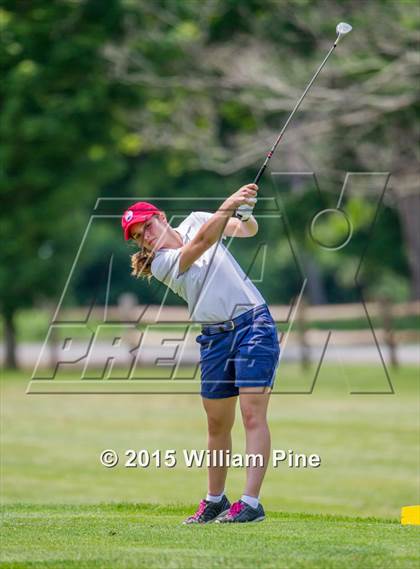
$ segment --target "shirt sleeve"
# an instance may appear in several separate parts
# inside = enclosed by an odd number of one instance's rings
[[[181,249],[169,249],[164,251],[163,251],[153,259],[151,266],[151,271],[153,276],[160,281],[166,283],[180,278],[185,273],[179,274],[179,265]]]

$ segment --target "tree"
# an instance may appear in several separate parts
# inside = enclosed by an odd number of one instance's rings
[[[272,168],[293,171],[297,168],[327,173],[331,180],[330,189],[342,183],[343,173],[350,170],[387,171],[392,172],[392,184],[411,267],[412,298],[420,298],[419,238],[416,229],[420,206],[417,190],[418,174],[418,131],[419,91],[414,88],[417,78],[419,9],[414,1],[385,3],[379,0],[369,1],[360,10],[360,3],[310,2],[267,0],[182,2],[161,0],[154,10],[147,1],[138,2],[137,15],[148,25],[140,29],[127,19],[123,44],[108,46],[106,53],[113,66],[114,76],[139,87],[146,102],[129,117],[146,152],[166,150],[175,158],[177,152],[189,155],[188,168],[230,175],[255,167],[275,138],[279,129],[335,37],[335,23],[347,19],[355,30],[342,42],[313,87],[272,161]]]
[[[84,209],[94,198],[102,184],[116,176],[123,167],[118,147],[125,134],[124,126],[119,117],[119,105],[129,106],[124,89],[117,81],[109,79],[101,49],[106,38],[119,38],[122,14],[120,3],[115,0],[106,3],[91,1],[82,2],[40,1],[28,2],[5,2],[0,12],[1,34],[4,51],[1,88],[2,110],[0,125],[2,169],[1,173],[0,276],[1,311],[4,319],[6,347],[6,366],[16,367],[14,315],[17,309],[45,297],[56,296],[63,283],[64,268],[75,253],[75,238],[86,221]]]

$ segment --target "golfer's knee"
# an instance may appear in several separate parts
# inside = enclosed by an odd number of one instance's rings
[[[232,422],[225,419],[227,418],[219,417],[209,416],[207,417],[208,427],[208,435],[214,437],[230,433],[232,426]]]
[[[252,407],[246,407],[242,409],[242,416],[244,427],[247,431],[255,430],[267,426],[267,420],[265,415],[261,413],[261,411]]]

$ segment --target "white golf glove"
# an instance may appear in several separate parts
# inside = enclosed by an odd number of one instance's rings
[[[248,200],[253,202],[253,205],[244,204],[239,207],[236,211],[235,214],[240,220],[245,222],[246,221],[252,216],[253,210],[257,201],[257,198],[251,198]]]

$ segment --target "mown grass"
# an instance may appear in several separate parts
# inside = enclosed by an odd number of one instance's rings
[[[1,468],[1,493],[4,510],[2,538],[3,567],[242,567],[416,567],[418,528],[399,525],[400,507],[420,502],[418,479],[419,388],[417,368],[405,366],[391,375],[395,393],[386,395],[350,395],[356,387],[370,391],[386,387],[383,370],[378,366],[323,366],[312,395],[286,393],[311,384],[314,368],[305,373],[298,366],[280,364],[276,385],[286,392],[272,396],[269,411],[273,447],[321,455],[322,465],[316,469],[269,468],[260,498],[269,514],[265,522],[248,526],[187,528],[179,522],[192,511],[206,490],[206,469],[186,468],[181,459],[175,468],[125,468],[122,461],[113,470],[102,467],[98,458],[102,449],[116,449],[122,459],[125,449],[175,449],[180,457],[183,449],[206,449],[206,424],[199,394],[73,395],[26,395],[30,373],[4,373],[2,383]],[[238,468],[230,470],[227,486],[228,497],[234,501],[243,492],[244,469]],[[243,428],[238,414],[233,433],[234,452],[244,452]],[[157,370],[145,370],[152,377]]]
[[[3,518],[3,543],[2,566],[10,569],[44,567],[51,569],[81,568],[160,568],[186,569],[219,568],[235,569],[250,568],[295,568],[328,569],[411,568],[418,565],[418,530],[414,527],[402,527],[396,521],[371,518],[366,519],[327,515],[323,516],[270,512],[266,521],[259,524],[232,525],[182,526],[180,522],[189,513],[187,508],[180,506],[169,507],[143,504],[100,504],[88,506],[64,506],[16,505],[8,508]]]
[[[183,449],[206,449],[206,421],[199,394],[170,393],[177,385],[176,381],[163,382],[167,394],[41,395],[26,395],[30,374],[7,374],[2,380],[2,478],[2,498],[6,502],[57,503],[95,503],[103,501],[136,501],[162,504],[198,502],[206,487],[206,469],[188,468],[180,461],[175,468],[123,468],[122,461],[126,449],[175,449],[180,456]],[[269,467],[263,489],[263,503],[273,510],[294,512],[386,516],[398,519],[400,507],[418,502],[418,465],[419,387],[416,367],[405,367],[391,374],[395,393],[380,395],[368,394],[352,395],[351,391],[387,391],[384,371],[378,366],[323,366],[312,394],[303,394],[311,385],[314,369],[302,372],[299,366],[280,364],[274,389],[283,391],[273,395],[269,407],[272,447],[321,456],[322,464],[318,469],[291,469],[283,465],[277,468]],[[227,487],[233,499],[240,495],[244,480],[244,469],[234,467],[229,474]],[[100,451],[110,448],[119,452],[122,462],[115,469],[105,469],[99,462]],[[233,452],[244,452],[244,433],[239,411],[233,432]],[[98,390],[110,383],[105,380],[94,385]],[[152,378],[156,370],[146,370]],[[142,380],[130,382],[140,387]],[[119,381],[110,385],[118,390]]]

